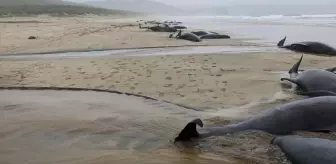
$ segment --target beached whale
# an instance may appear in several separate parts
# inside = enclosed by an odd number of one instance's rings
[[[336,75],[334,72],[336,69],[335,67],[326,69],[311,69],[305,70],[299,74],[298,70],[300,65],[303,58],[303,54],[298,61],[298,62],[293,65],[293,66],[289,71],[290,78],[282,78],[279,80],[283,81],[287,81],[292,83],[292,87],[295,92],[300,95],[311,96],[309,97],[324,96],[336,96]]]
[[[259,115],[238,123],[220,126],[208,127],[197,129],[197,125],[203,127],[203,123],[200,119],[196,119],[188,123],[175,139],[175,142],[182,141],[189,141],[193,139],[207,138],[213,136],[220,136],[231,133],[246,131],[261,131],[276,135],[288,135],[299,131],[322,132],[334,132],[336,129],[336,96],[325,96],[321,97],[317,97],[300,100],[280,105],[264,112]]]
[[[280,48],[283,48],[297,52],[307,53],[316,54],[328,56],[336,56],[336,49],[330,46],[323,43],[317,42],[307,41],[303,42],[293,43],[288,45],[284,45],[286,38],[286,37],[284,38],[278,42],[277,46]]]
[[[194,35],[200,36],[208,34],[214,34],[212,32],[204,31],[193,31],[189,33],[191,33],[196,34]]]
[[[174,28],[179,30],[180,29],[188,29],[186,28],[188,27],[179,25],[175,25],[170,28]]]
[[[181,30],[180,29],[178,33],[175,37],[178,39],[182,39],[191,41],[196,42],[200,42],[201,40],[198,36],[192,33],[183,33],[183,35]],[[171,34],[170,33],[169,38],[172,38],[174,34],[175,33]]]
[[[227,35],[222,35],[215,32],[201,31],[192,31],[194,32],[190,32],[200,37],[200,39],[228,39],[231,37]]]
[[[272,139],[271,144],[278,146],[285,155],[290,162],[294,164],[336,164],[336,141],[326,139],[307,137],[303,137],[295,135],[289,135],[287,136],[277,136]]]
[[[165,21],[162,23],[169,24],[182,24],[182,22],[176,21]]]
[[[230,39],[230,36],[226,35],[218,34],[204,34],[206,35],[201,35],[200,38],[203,39]]]
[[[155,21],[145,21],[145,24],[155,24],[158,25],[163,23],[156,21]]]
[[[139,24],[139,28],[142,29],[148,29],[155,32],[176,32],[177,30],[177,29],[169,27],[170,26],[163,26],[165,27],[159,26],[145,27],[141,26],[141,24]]]

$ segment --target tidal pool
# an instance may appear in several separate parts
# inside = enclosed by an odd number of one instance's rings
[[[210,120],[215,118],[214,113],[202,111],[196,111],[160,101],[146,99],[139,97],[108,93],[87,91],[17,90],[0,90],[0,164],[44,164],[48,163],[67,164],[78,164],[132,163],[143,164],[153,163],[172,164],[219,163],[224,164],[283,163],[284,159],[276,148],[268,143],[272,136],[261,133],[251,133],[231,134],[226,136],[206,139],[197,143],[187,144],[178,143],[173,145],[172,140],[189,121],[195,118]]]

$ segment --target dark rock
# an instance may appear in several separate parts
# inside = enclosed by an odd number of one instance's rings
[[[33,36],[29,36],[28,39],[37,39],[37,37]]]

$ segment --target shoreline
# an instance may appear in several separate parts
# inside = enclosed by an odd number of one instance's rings
[[[120,18],[119,19],[99,16],[86,17],[56,18],[45,16],[41,17],[23,17],[8,19],[0,18],[0,31],[0,55],[33,54],[72,52],[99,51],[106,50],[148,48],[198,46],[260,46],[260,43],[252,43],[245,40],[237,38],[216,40],[204,40],[201,42],[194,42],[178,39],[168,38],[170,33],[166,32],[152,32],[139,28],[136,22],[132,20]],[[31,36],[35,36],[37,39],[27,39]],[[190,28],[187,31],[194,29]]]

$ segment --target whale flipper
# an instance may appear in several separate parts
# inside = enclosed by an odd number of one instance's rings
[[[294,78],[282,78],[279,80],[284,81],[288,81],[293,83],[299,85],[296,79]]]
[[[284,44],[286,40],[286,35],[283,39],[278,42],[277,46],[280,47],[284,46]]]

